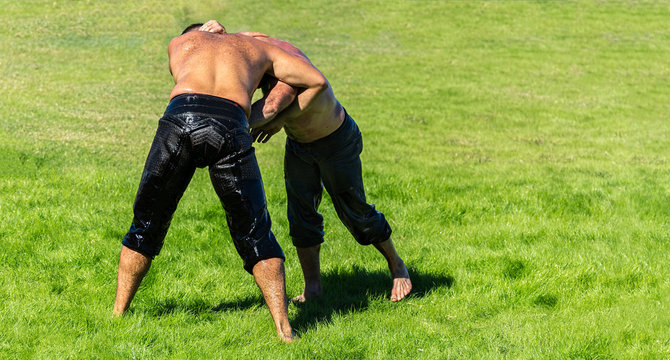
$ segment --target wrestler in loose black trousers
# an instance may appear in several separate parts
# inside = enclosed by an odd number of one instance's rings
[[[196,169],[200,167],[209,167],[210,178],[225,211],[230,233],[237,251],[243,260],[245,269],[250,273],[254,265],[260,260],[276,257],[285,258],[282,250],[271,231],[271,221],[267,209],[264,189],[244,111],[235,103],[226,99],[200,94],[182,94],[173,98],[160,122],[147,159],[134,205],[134,218],[130,229],[123,240],[123,244],[152,258],[159,254],[175,210]]]
[[[343,123],[335,132],[319,140],[309,143],[299,143],[287,138],[285,154],[285,181],[288,205],[287,212],[293,244],[301,248],[314,246],[323,243],[323,217],[318,211],[324,186],[330,196],[339,218],[358,242],[363,245],[378,243],[390,239],[391,229],[383,214],[375,209],[374,204],[367,204],[363,184],[360,156],[363,146],[361,134],[354,120],[347,114]]]

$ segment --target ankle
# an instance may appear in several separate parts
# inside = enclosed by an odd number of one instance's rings
[[[393,263],[389,262],[389,269],[393,278],[400,278],[409,277],[409,275],[408,270],[403,261],[399,258],[398,259],[398,260],[394,262]]]
[[[308,296],[320,296],[322,293],[322,289],[320,285],[319,286],[309,287],[306,286],[304,290],[304,294]]]
[[[405,265],[403,261],[400,257],[397,257],[393,259],[389,259],[388,262],[387,260],[388,266],[391,270],[397,270],[401,269],[405,267]]]
[[[291,334],[292,332],[292,328],[288,320],[283,321],[275,323],[277,333],[281,335]]]

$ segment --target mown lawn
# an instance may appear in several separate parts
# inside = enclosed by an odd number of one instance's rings
[[[157,0],[111,2],[105,1],[1,1],[0,75],[0,359],[111,358],[263,358],[368,359],[423,358],[670,359],[670,177],[669,164],[670,1],[273,1],[269,2]],[[365,150],[362,156],[367,196],[390,219],[397,249],[409,265],[415,289],[402,303],[389,302],[390,275],[376,250],[359,246],[339,222],[327,195],[321,205],[327,233],[321,256],[325,296],[315,304],[289,307],[290,319],[302,338],[297,344],[280,344],[253,278],[245,272],[229,238],[223,212],[205,171],[197,172],[178,209],[161,255],[157,258],[125,318],[111,318],[120,241],[132,220],[132,205],[146,155],[172,85],[167,64],[167,43],[187,24],[218,18],[230,31],[259,30],[297,44],[328,77],[338,97],[364,133]],[[275,233],[285,250],[289,297],[302,292],[302,274],[288,235],[283,184],[283,135],[257,147]]]

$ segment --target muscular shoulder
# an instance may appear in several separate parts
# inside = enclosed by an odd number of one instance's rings
[[[235,34],[222,34],[198,31],[194,31],[174,38],[170,42],[168,49],[171,50],[175,50],[195,47],[196,46],[201,46],[214,45],[218,47],[235,46],[242,46],[250,44],[249,38]]]
[[[186,44],[191,44],[198,41],[196,40],[201,36],[199,32],[192,32],[182,35],[176,37],[171,40],[168,46],[168,50],[171,52],[183,48]]]
[[[270,37],[259,37],[257,39],[280,48],[286,52],[290,54],[298,57],[303,58],[309,61],[308,57],[298,48],[294,45],[287,41],[276,38]]]
[[[308,59],[306,55],[298,48],[294,45],[287,41],[282,40],[274,38],[272,38],[273,42],[273,46],[274,45],[279,47],[290,54]]]

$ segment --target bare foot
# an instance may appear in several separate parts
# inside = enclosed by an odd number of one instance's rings
[[[304,292],[303,294],[301,294],[292,298],[291,301],[293,303],[303,304],[304,303],[307,301],[307,297],[306,299]]]
[[[303,293],[291,299],[291,302],[301,304],[313,299],[318,298],[322,295],[322,291],[320,287],[320,285],[317,290],[307,290],[307,287]]]
[[[291,332],[286,334],[280,333],[278,333],[281,341],[288,343],[296,342],[296,341],[300,340],[300,338],[295,331],[291,330]]]
[[[412,286],[407,268],[401,258],[399,257],[391,239],[389,239],[383,242],[374,244],[375,248],[384,256],[387,261],[393,280],[393,287],[391,293],[391,301],[396,302],[401,300],[408,295],[412,288]]]
[[[401,259],[400,264],[396,263],[393,267],[389,266],[393,280],[393,287],[391,293],[391,301],[396,302],[401,300],[409,294],[412,288],[412,286],[408,271]]]

